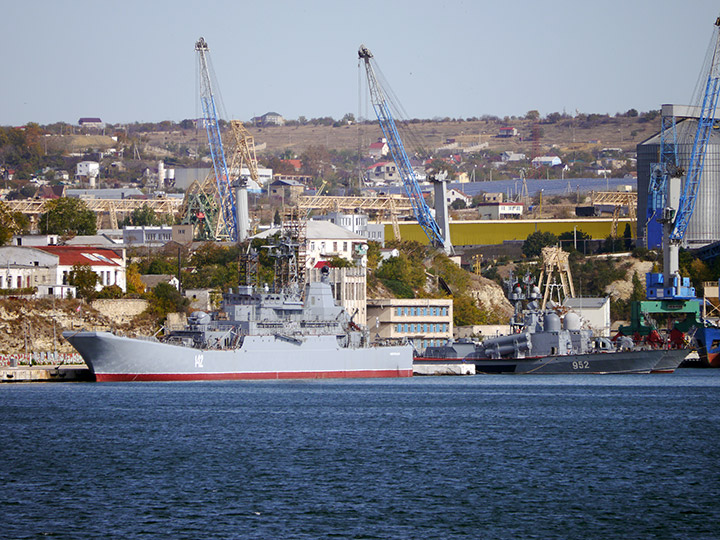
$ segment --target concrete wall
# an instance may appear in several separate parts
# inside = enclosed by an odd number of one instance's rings
[[[148,301],[143,299],[100,299],[92,301],[91,306],[105,316],[112,319],[117,324],[125,324],[144,311],[148,306]]]

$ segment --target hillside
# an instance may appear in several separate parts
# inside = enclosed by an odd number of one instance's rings
[[[562,153],[589,151],[598,148],[620,148],[625,152],[634,152],[637,144],[658,131],[658,121],[647,116],[631,117],[613,117],[593,115],[563,118],[553,122],[546,120],[536,123],[528,119],[480,120],[416,121],[408,125],[413,135],[412,139],[419,141],[423,148],[434,149],[444,145],[448,139],[453,139],[463,147],[488,142],[487,151],[493,152],[512,151],[533,155],[533,127],[538,135],[537,150],[541,155],[554,148]],[[311,146],[324,146],[331,150],[357,152],[359,146],[364,149],[383,135],[376,121],[361,124],[339,126],[309,125],[293,125],[262,127],[246,126],[254,137],[259,156],[276,155],[287,150],[300,154]],[[149,145],[160,148],[175,148],[185,145],[191,148],[208,144],[204,130],[177,130],[172,131],[143,133],[142,137]],[[501,138],[497,136],[502,126],[515,127],[519,134],[512,138]]]

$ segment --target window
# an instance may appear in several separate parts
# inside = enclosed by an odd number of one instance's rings
[[[348,246],[347,242],[343,242],[343,251],[347,252],[348,248]]]
[[[401,333],[402,331],[402,324],[397,324],[396,327],[396,332]]]
[[[409,309],[410,308],[406,307],[405,306],[404,311],[405,316],[408,316],[409,314]]]
[[[397,309],[397,316],[402,316],[402,308],[400,307],[395,308]]]
[[[337,252],[338,250],[338,244],[335,240],[333,243],[333,252]]]

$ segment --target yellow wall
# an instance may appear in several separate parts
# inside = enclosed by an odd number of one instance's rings
[[[550,232],[557,235],[570,231],[577,225],[578,230],[588,234],[594,239],[603,239],[610,235],[612,224],[612,219],[595,219],[520,220],[491,220],[450,222],[451,243],[455,246],[500,244],[507,240],[524,240],[531,234],[537,231]],[[400,222],[400,232],[403,240],[413,240],[426,244],[430,242],[421,227],[416,222],[408,223]],[[631,219],[619,219],[618,226],[618,234],[622,236],[626,223],[631,223]],[[387,241],[394,238],[391,224],[385,223],[385,237]]]

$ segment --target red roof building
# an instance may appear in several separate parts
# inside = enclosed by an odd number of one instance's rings
[[[69,274],[75,265],[88,265],[99,277],[96,289],[101,290],[104,286],[117,285],[124,291],[126,290],[126,263],[124,250],[119,253],[112,249],[83,246],[39,246],[35,248],[58,257],[57,272],[57,282],[67,284]]]

